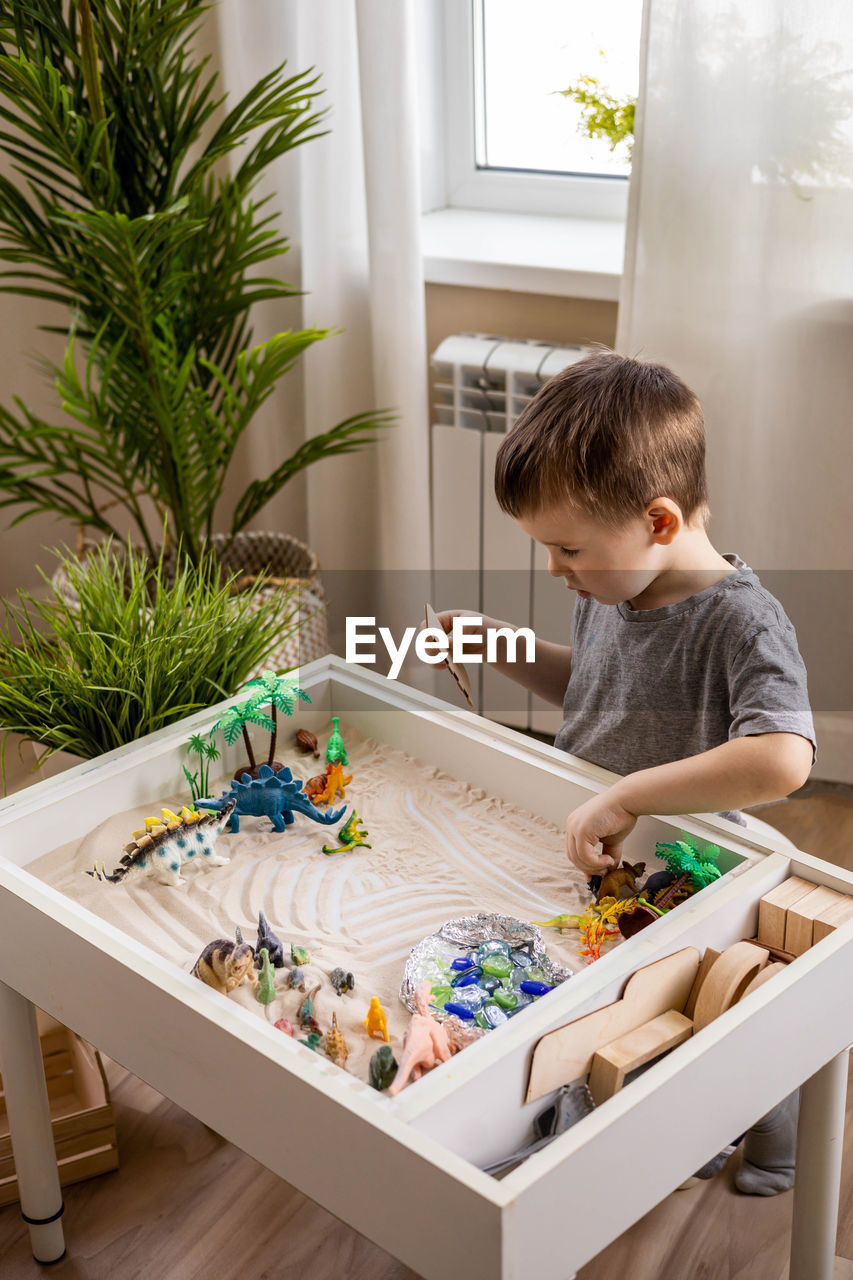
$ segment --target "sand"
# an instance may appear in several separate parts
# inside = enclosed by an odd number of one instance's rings
[[[397,1057],[410,1015],[398,997],[409,949],[449,920],[487,910],[533,922],[584,909],[590,900],[584,877],[566,861],[563,830],[342,724],[353,779],[346,791],[347,816],[355,805],[373,847],[327,857],[322,844],[336,845],[341,822],[327,828],[299,814],[284,834],[274,832],[267,818],[241,818],[239,834],[222,835],[216,848],[230,855],[230,865],[218,868],[189,867],[184,885],[166,887],[147,877],[118,884],[99,882],[84,873],[98,863],[112,871],[132,833],[164,805],[176,810],[190,798],[178,789],[171,795],[153,795],[149,805],[109,817],[86,836],[36,860],[27,870],[188,972],[208,941],[233,937],[239,925],[247,942],[255,944],[258,911],[262,908],[288,954],[291,941],[307,948],[312,959],[304,969],[308,991],[320,984],[314,1011],[324,1032],[334,1011],[350,1050],[346,1069],[367,1080],[369,1059],[380,1041],[369,1039],[362,1025],[371,996],[377,995],[387,1015],[391,1043]],[[248,982],[222,999],[236,1000],[271,1022],[284,1016],[294,1022],[302,994],[287,987],[287,969],[276,970],[276,1000],[266,1008],[255,1000]],[[587,963],[578,953],[578,936],[545,929],[548,953],[557,964],[576,971]],[[277,750],[277,757],[303,779],[322,771],[323,761],[299,754],[294,745]],[[338,997],[328,976],[337,965],[355,974],[354,992]],[[227,783],[225,778],[210,792],[217,796]]]

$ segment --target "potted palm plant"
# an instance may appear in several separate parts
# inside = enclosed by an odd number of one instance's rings
[[[61,400],[62,419],[49,422],[19,400],[0,408],[0,506],[16,508],[16,523],[38,512],[52,512],[101,535],[114,535],[129,523],[135,542],[156,562],[160,533],[194,565],[211,553],[252,579],[263,566],[279,580],[309,576],[317,567],[306,548],[290,541],[283,552],[272,535],[249,534],[246,527],[295,474],[323,458],[361,448],[392,420],[388,412],[362,412],[305,441],[267,474],[251,481],[227,513],[220,502],[236,449],[257,411],[306,348],[331,334],[325,329],[278,332],[255,343],[249,316],[254,303],[287,298],[297,291],[271,268],[289,247],[256,187],[270,165],[289,150],[320,136],[319,79],[310,73],[285,74],[284,65],[259,80],[237,103],[225,103],[206,59],[193,55],[192,41],[208,0],[10,0],[0,6],[0,145],[19,177],[0,176],[0,289],[61,304],[66,345],[61,366],[45,365]]]

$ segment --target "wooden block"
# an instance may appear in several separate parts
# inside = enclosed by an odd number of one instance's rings
[[[784,948],[795,955],[801,955],[813,945],[814,921],[818,915],[843,900],[843,896],[831,889],[820,885],[787,910]]]
[[[762,969],[758,973],[746,986],[742,994],[738,997],[738,1002],[759,988],[767,981],[778,974],[782,972],[788,967],[781,960],[767,965]]]
[[[543,1036],[534,1047],[529,1080],[525,1101],[531,1102],[566,1084],[572,1083],[590,1072],[593,1055],[601,1048],[672,1008],[681,1012],[689,995],[699,966],[700,954],[696,948],[688,947],[638,970],[629,978],[621,999]]]
[[[814,922],[813,944],[815,944],[853,917],[853,897],[845,895],[839,895],[839,901],[832,905],[818,916]]]
[[[684,1015],[692,1020],[694,1014],[696,1001],[700,989],[714,961],[719,957],[720,953],[709,947],[703,955],[700,964],[692,989],[683,1010]]]
[[[622,1088],[627,1073],[647,1063],[690,1037],[693,1032],[693,1025],[690,1019],[673,1009],[634,1029],[598,1051],[593,1058],[589,1078],[589,1090],[598,1106]]]
[[[767,963],[768,953],[765,949],[748,942],[738,942],[727,948],[714,963],[699,992],[694,1011],[694,1029],[699,1031],[734,1004],[755,976]]]
[[[785,948],[785,922],[787,910],[815,888],[814,884],[798,877],[790,877],[761,899],[759,903],[759,914],[758,937],[760,943],[779,948]]]

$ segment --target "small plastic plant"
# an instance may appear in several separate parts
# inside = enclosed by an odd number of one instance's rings
[[[700,850],[697,839],[685,832],[681,832],[681,838],[676,842],[659,842],[656,846],[656,855],[664,864],[668,872],[677,875],[689,874],[693,880],[694,888],[697,892],[721,876],[721,872],[716,860],[721,852],[717,845],[709,844]]]
[[[220,730],[227,745],[232,745],[242,734],[247,753],[251,775],[256,776],[258,766],[247,728],[248,724],[257,724],[270,733],[270,745],[267,763],[273,769],[277,734],[277,711],[291,716],[297,699],[307,702],[311,701],[309,695],[290,680],[271,671],[264,671],[262,675],[247,682],[240,691],[250,691],[250,696],[243,702],[228,708],[225,714],[211,729],[211,734]]]
[[[205,738],[202,734],[193,734],[187,744],[187,751],[198,757],[199,765],[198,769],[190,773],[186,765],[183,766],[183,772],[190,786],[193,806],[197,804],[198,798],[210,795],[209,780],[209,762],[219,759],[220,754],[215,744],[210,737]]]

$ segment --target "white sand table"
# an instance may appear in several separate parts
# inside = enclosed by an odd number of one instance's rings
[[[312,960],[304,969],[307,991],[320,984],[314,1012],[324,1033],[330,1026],[333,1011],[349,1045],[348,1070],[367,1080],[369,1059],[381,1041],[369,1039],[362,1025],[371,996],[377,995],[387,1014],[391,1043],[397,1057],[409,1015],[397,997],[409,948],[450,919],[486,910],[530,921],[583,910],[590,900],[584,877],[567,863],[561,829],[342,725],[353,780],[346,790],[347,817],[355,805],[373,847],[327,856],[321,846],[336,846],[341,822],[327,828],[298,813],[284,835],[273,831],[268,818],[241,817],[239,834],[222,835],[216,847],[232,859],[227,867],[185,867],[186,883],[171,888],[146,877],[119,884],[99,882],[84,873],[103,862],[113,871],[131,834],[164,805],[174,809],[189,801],[187,794],[153,795],[148,806],[106,818],[81,841],[71,842],[30,864],[32,873],[188,971],[208,941],[233,937],[239,925],[247,942],[255,945],[258,911],[262,909],[288,954],[291,941],[308,948]],[[276,1000],[266,1008],[256,1001],[247,982],[227,997],[271,1020],[288,1017],[302,1038],[296,1015],[303,994],[288,987],[287,968],[275,970]],[[576,971],[584,967],[577,934],[543,930],[548,952],[558,964]],[[301,780],[323,771],[323,762],[282,744],[276,754]],[[355,992],[338,997],[328,977],[337,965],[355,974]],[[228,782],[222,778],[210,794],[219,795]],[[319,739],[325,744],[331,725]]]

